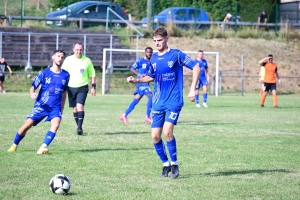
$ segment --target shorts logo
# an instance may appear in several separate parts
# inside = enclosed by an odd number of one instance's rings
[[[170,119],[175,120],[176,120],[176,119],[178,115],[178,114],[179,113],[171,112],[169,116]]]
[[[80,73],[83,74],[84,73],[84,69],[80,69]]]

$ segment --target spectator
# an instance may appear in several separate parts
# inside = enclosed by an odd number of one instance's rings
[[[12,71],[10,67],[6,62],[4,57],[2,57],[0,64],[0,93],[6,93],[6,91],[4,89],[3,84],[5,80],[5,68],[9,68],[8,69],[11,75],[12,73]]]
[[[259,27],[262,22],[265,26],[267,23],[268,18],[267,20],[268,17],[267,14],[265,10],[264,10],[259,14],[257,24],[258,22],[258,25]]]

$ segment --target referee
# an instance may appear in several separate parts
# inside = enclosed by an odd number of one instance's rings
[[[73,50],[74,54],[67,57],[62,65],[62,69],[68,71],[70,75],[70,78],[68,86],[68,93],[69,107],[73,108],[73,115],[77,125],[77,134],[82,136],[83,132],[82,126],[84,119],[85,114],[84,107],[86,99],[89,89],[89,80],[90,78],[92,83],[91,94],[96,97],[96,83],[95,70],[91,60],[83,54],[83,43],[75,43],[73,46]]]

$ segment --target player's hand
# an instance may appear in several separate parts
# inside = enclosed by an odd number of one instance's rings
[[[91,91],[92,96],[96,96],[96,89],[94,88],[92,88]]]
[[[189,100],[192,102],[196,101],[195,100],[195,91],[193,90],[191,90],[188,95]]]
[[[37,97],[37,94],[35,93],[31,93],[31,97],[34,101]]]

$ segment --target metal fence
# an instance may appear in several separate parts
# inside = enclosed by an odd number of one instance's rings
[[[214,24],[221,25],[227,13],[231,13],[234,16],[240,16],[241,21],[237,23],[232,22],[228,25],[243,26],[257,26],[257,22],[258,16],[262,10],[266,10],[268,17],[268,23],[265,27],[269,30],[277,30],[287,22],[288,22],[290,27],[300,27],[300,2],[294,2],[278,4],[257,4],[251,2],[243,3],[239,2],[228,4],[219,1],[212,3],[206,2],[206,3],[190,5],[192,7],[205,9],[211,20],[210,22],[187,22],[191,24],[195,23],[200,24]],[[45,21],[45,16],[51,11],[55,9],[50,7],[48,0],[0,0],[0,15],[4,15],[10,18],[10,23],[6,26],[22,26],[24,20],[39,21]],[[143,13],[145,16],[141,16],[141,13],[137,13],[137,9],[131,9],[129,14],[133,17],[131,23],[137,26],[141,25],[140,19],[146,16],[146,6]],[[162,11],[157,8],[154,8],[152,17]],[[38,25],[43,26],[46,24],[44,23]],[[215,12],[211,12],[212,9],[216,10]],[[183,22],[174,22],[178,24]],[[220,8],[218,10],[214,7]]]

